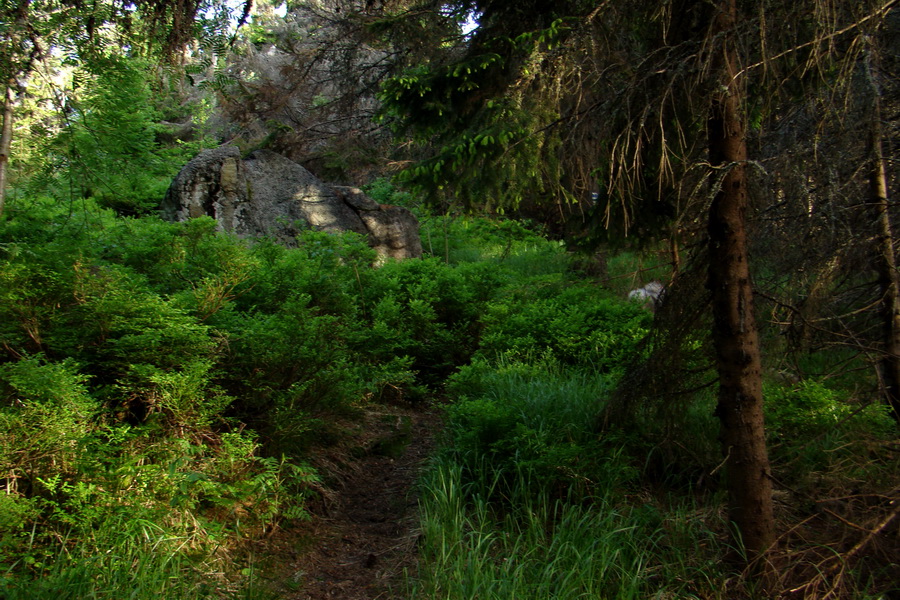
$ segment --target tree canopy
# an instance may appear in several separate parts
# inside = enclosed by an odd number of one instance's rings
[[[69,66],[102,62],[109,53],[120,56],[157,58],[169,61],[175,60],[189,43],[202,37],[221,35],[231,27],[230,20],[233,9],[223,2],[193,0],[103,1],[90,3],[49,0],[3,0],[0,4],[0,80],[3,86],[3,125],[0,137],[0,216],[3,210],[8,178],[16,98],[25,95],[34,83],[32,76],[40,62],[54,61]],[[239,24],[245,20],[251,4],[249,0],[243,6]]]

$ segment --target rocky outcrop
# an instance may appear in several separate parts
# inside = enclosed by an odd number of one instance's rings
[[[397,206],[379,204],[367,196],[359,188],[340,186],[333,186],[333,190],[343,202],[354,210],[361,220],[371,239],[373,248],[383,257],[398,258],[408,258],[411,249],[418,258],[422,255],[422,250],[417,219],[408,209]]]
[[[202,152],[185,166],[170,186],[161,208],[163,217],[176,221],[207,215],[216,219],[221,230],[245,236],[270,236],[288,245],[295,245],[297,233],[308,227],[332,233],[351,231],[368,236],[371,245],[382,258],[402,258],[421,257],[422,250],[416,217],[404,207],[380,205],[357,188],[326,185],[297,163],[271,151],[259,150],[242,159],[239,150],[233,146],[224,146]]]

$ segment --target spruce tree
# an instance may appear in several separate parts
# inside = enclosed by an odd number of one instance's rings
[[[788,5],[721,0],[713,3],[690,0],[663,3],[636,1],[621,3],[514,3],[482,1],[453,3],[452,19],[470,11],[481,24],[469,40],[447,50],[443,58],[410,70],[387,84],[382,95],[386,116],[400,133],[413,135],[427,156],[408,169],[408,180],[436,193],[475,201],[480,192],[510,208],[528,199],[558,207],[577,201],[593,229],[626,235],[671,233],[687,228],[700,236],[698,223],[706,221],[706,243],[699,261],[707,265],[706,284],[711,300],[713,323],[711,334],[719,385],[718,414],[732,519],[749,561],[767,575],[766,559],[775,535],[762,404],[760,344],[757,330],[749,250],[753,240],[747,226],[754,156],[748,149],[748,129],[778,114],[779,105],[828,81],[830,72],[857,59],[845,49],[861,36],[861,25],[882,20],[892,4],[811,2]],[[596,205],[590,204],[591,191],[599,197]]]

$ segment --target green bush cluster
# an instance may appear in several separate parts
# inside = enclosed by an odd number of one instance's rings
[[[486,305],[479,322],[479,345],[472,361],[451,377],[446,390],[455,401],[448,410],[449,449],[463,469],[463,478],[503,483],[496,491],[501,497],[511,493],[505,486],[519,486],[523,477],[534,483],[534,492],[589,496],[628,484],[637,475],[629,461],[599,459],[619,452],[624,442],[615,435],[600,432],[599,419],[611,387],[615,384],[625,361],[638,351],[638,345],[648,331],[652,315],[637,306],[617,298],[595,285],[567,280],[564,268],[549,274],[533,270],[517,273],[515,269],[506,270],[506,283]]]
[[[714,575],[715,531],[691,529],[648,504],[635,508],[627,498],[648,497],[644,485],[695,485],[716,466],[714,395],[699,395],[673,419],[656,409],[640,411],[633,432],[602,427],[601,415],[625,365],[640,352],[653,315],[596,284],[576,280],[563,249],[520,223],[423,215],[436,248],[422,260],[378,263],[363,237],[303,231],[291,249],[266,239],[251,242],[220,233],[209,217],[172,225],[153,218],[119,218],[88,201],[78,205],[16,199],[0,229],[0,459],[5,468],[0,503],[0,596],[42,598],[55,584],[82,590],[131,585],[165,597],[201,598],[246,588],[252,579],[232,564],[230,580],[211,585],[198,571],[229,571],[215,547],[233,548],[284,519],[304,518],[308,498],[321,484],[306,459],[342,435],[341,424],[371,401],[410,401],[438,392],[448,398],[445,446],[423,484],[427,564],[471,577],[474,587],[497,585],[512,594],[545,593],[578,563],[592,576],[564,580],[572,594],[611,593],[644,597],[650,578],[669,590],[683,590],[689,574]],[[766,384],[767,413],[775,474],[796,486],[814,477],[857,477],[862,482],[891,467],[865,458],[866,439],[890,433],[892,424],[880,407],[854,407],[846,392],[812,378],[792,386]],[[118,562],[91,558],[111,553],[148,573],[138,584]],[[420,588],[439,594],[455,585],[445,578],[422,578]],[[643,571],[634,565],[664,554],[670,569]],[[616,533],[599,539],[590,532],[601,525]],[[679,557],[681,547],[697,546],[694,558]],[[158,562],[160,548],[171,550],[172,560]],[[398,192],[385,185],[379,192],[394,200]],[[683,449],[675,462],[666,445]],[[642,544],[625,543],[638,534]]]
[[[184,536],[200,554],[285,519],[305,516],[305,499],[316,484],[316,475],[298,451],[298,437],[316,435],[316,412],[347,410],[374,385],[367,364],[384,381],[408,381],[408,362],[398,360],[382,364],[347,347],[348,332],[367,323],[357,317],[359,280],[353,268],[372,262],[371,251],[359,240],[309,235],[294,252],[264,242],[254,247],[216,232],[211,218],[170,225],[151,218],[120,219],[86,201],[82,206],[59,205],[46,199],[11,203],[10,216],[0,227],[0,461],[4,466],[0,554],[11,590],[55,561],[60,536],[81,544],[93,533],[138,520],[160,523],[166,535]]]
[[[619,369],[637,352],[637,345],[646,335],[652,318],[649,312],[634,303],[624,302],[595,286],[587,284],[562,284],[554,281],[544,282],[532,280],[527,286],[511,288],[507,296],[489,305],[483,321],[482,343],[479,354],[488,357],[503,356],[514,359],[549,356],[563,364],[581,368],[590,368],[606,374]]]
[[[806,380],[789,387],[772,385],[766,388],[766,416],[767,424],[777,435],[792,438],[798,437],[802,434],[820,433],[836,426],[851,413],[850,409],[837,392],[827,387],[822,381]]]
[[[412,357],[411,367],[418,375],[420,383],[436,387],[458,366],[466,363],[478,347],[481,316],[485,306],[501,283],[500,275],[485,264],[448,265],[435,257],[416,261],[391,262],[381,267],[367,283],[362,292],[365,313],[371,326],[352,342],[355,347],[365,348],[382,362],[400,356]]]
[[[204,217],[173,225],[153,218],[120,218],[90,202],[65,206],[48,199],[16,199],[0,228],[0,458],[7,465],[0,548],[12,582],[45,573],[59,547],[52,540],[68,536],[82,544],[94,533],[142,519],[162,524],[165,535],[185,536],[199,553],[287,518],[303,517],[306,497],[316,486],[316,473],[304,463],[312,445],[331,442],[339,432],[335,422],[371,400],[415,399],[443,384],[443,380],[478,351],[487,309],[513,272],[486,262],[448,263],[436,257],[373,266],[377,258],[361,236],[303,232],[290,249],[264,239],[252,243],[218,232],[215,221]]]

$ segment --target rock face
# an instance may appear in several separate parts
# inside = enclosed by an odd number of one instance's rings
[[[413,258],[423,256],[416,217],[404,207],[380,205],[357,188],[326,185],[297,163],[271,151],[259,150],[242,160],[238,149],[233,146],[224,146],[202,152],[182,169],[169,188],[161,207],[163,218],[176,221],[207,215],[216,219],[221,230],[247,236],[270,236],[288,245],[296,244],[295,236],[306,227],[333,233],[351,231],[368,236],[371,245],[382,258]]]

